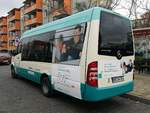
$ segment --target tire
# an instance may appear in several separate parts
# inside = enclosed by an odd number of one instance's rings
[[[41,81],[41,87],[43,95],[47,97],[52,97],[53,95],[53,89],[51,84],[48,78],[49,77],[43,77]]]
[[[11,76],[13,79],[18,77],[17,76],[17,75],[14,68],[15,67],[11,67]]]

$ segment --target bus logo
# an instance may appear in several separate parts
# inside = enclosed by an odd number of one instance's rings
[[[120,50],[118,50],[117,53],[117,58],[119,59],[123,58],[122,57]]]

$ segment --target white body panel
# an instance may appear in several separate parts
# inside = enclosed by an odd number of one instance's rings
[[[81,98],[80,85],[80,79],[81,75],[80,74],[80,67],[78,66],[64,65],[58,64],[54,64],[52,67],[52,71],[53,69],[52,73],[53,77],[52,76],[54,87],[55,89],[59,91],[75,97],[78,98],[82,99]]]
[[[131,61],[132,59],[132,64],[134,61],[134,56],[131,56],[123,57],[119,60],[115,57],[117,56],[112,56],[98,55],[98,49],[99,27],[99,21],[97,20],[91,22],[91,28],[93,28],[95,29],[91,29],[90,32],[88,43],[87,64],[87,65],[94,61],[98,61],[98,75],[102,74],[100,75],[103,77],[98,77],[98,85],[100,88],[105,87],[109,87],[115,85],[117,85],[132,81],[133,79],[133,68],[131,72],[124,74],[124,73],[121,67],[121,63],[126,62],[128,64],[130,59]],[[124,81],[116,83],[112,83],[112,78],[117,76],[124,76]]]

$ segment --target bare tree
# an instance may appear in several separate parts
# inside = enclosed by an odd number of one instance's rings
[[[77,2],[76,4],[76,8],[78,11],[79,12],[87,9],[87,6],[85,2]]]
[[[134,17],[132,18],[137,19],[142,13],[149,12],[150,10],[150,0],[122,0],[120,4],[119,8],[122,9],[126,10],[128,13],[128,17],[131,17],[129,18]]]
[[[134,21],[135,26],[143,27],[150,26],[150,0],[122,0],[120,4],[120,9],[122,9],[126,10],[127,14],[128,12],[128,17],[135,20],[137,21]],[[116,10],[117,12],[117,9]]]
[[[99,6],[102,7],[112,10],[117,7],[120,3],[121,0],[89,0],[89,7]]]
[[[114,9],[119,5],[120,5],[121,1],[122,0],[113,0],[110,8],[111,9],[113,10]]]
[[[141,3],[140,8],[142,9],[146,11],[146,12],[150,12],[150,0],[145,0],[145,2],[144,2],[141,0],[140,1],[140,5]]]

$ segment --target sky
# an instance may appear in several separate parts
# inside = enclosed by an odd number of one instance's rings
[[[13,8],[18,8],[22,6],[23,4],[21,3],[25,0],[0,0],[0,17],[3,16],[7,16],[7,12],[11,10]]]

